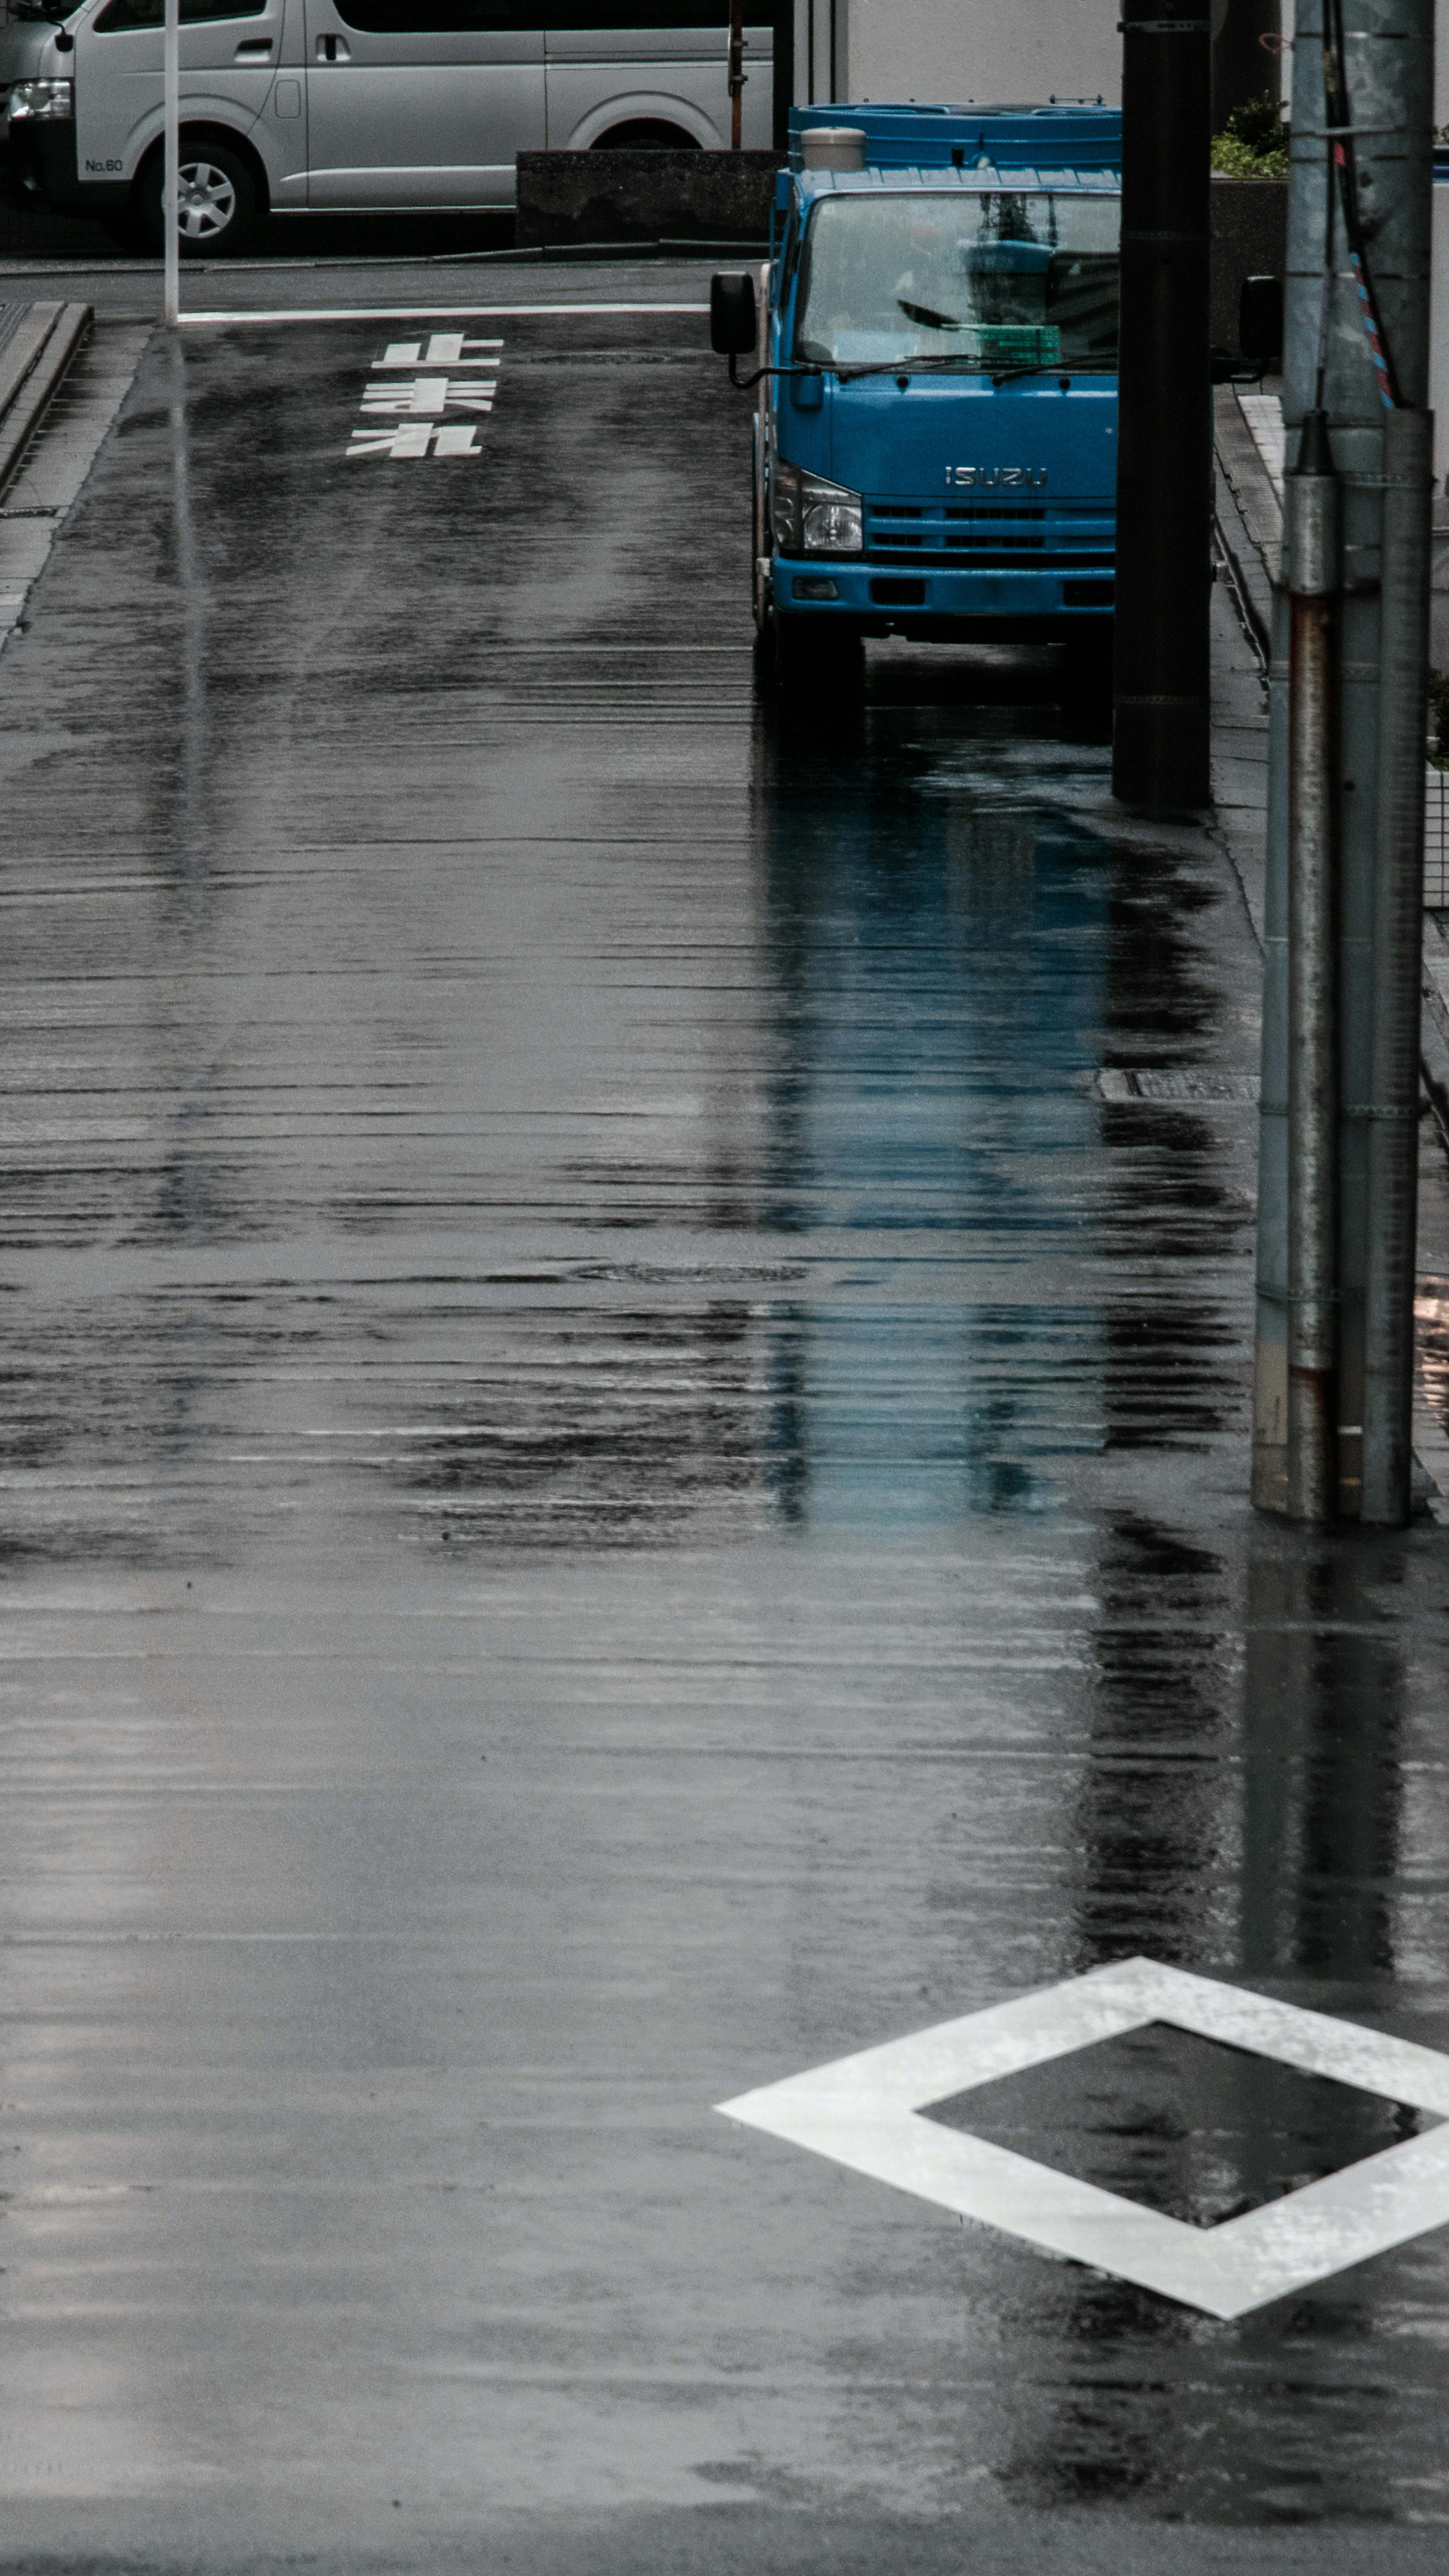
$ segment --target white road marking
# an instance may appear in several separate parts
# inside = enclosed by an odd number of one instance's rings
[[[500,351],[504,345],[501,338],[469,338],[460,333],[434,333],[429,336],[425,357],[421,340],[389,344],[383,356],[372,363],[379,369],[403,369],[420,365],[454,367],[491,368],[499,364],[496,356],[469,356],[464,353],[469,350]]]
[[[408,383],[379,381],[369,382],[361,407],[366,413],[395,412],[439,416],[450,407],[477,412],[491,411],[497,382],[456,384],[449,377],[431,378],[416,376]]]
[[[392,343],[373,366],[398,370],[390,381],[386,375],[369,378],[359,407],[366,420],[392,416],[387,429],[354,428],[346,455],[350,458],[385,456],[393,461],[412,461],[429,457],[476,456],[481,453],[473,426],[443,419],[448,412],[481,415],[491,414],[497,389],[497,372],[486,378],[415,372],[403,381],[404,367],[485,365],[495,371],[502,365],[503,339],[470,338],[461,333],[435,333],[429,336],[425,360],[422,341]],[[403,426],[405,416],[437,425],[419,430]],[[488,351],[487,357],[468,358],[468,350]]]
[[[722,2113],[946,2208],[1225,2320],[1248,2313],[1449,2221],[1449,2124],[1405,2141],[1213,2228],[1196,2227],[919,2115],[927,2107],[977,2085],[1157,2021],[1441,2115],[1449,2115],[1449,2055],[1141,1958],[1108,1967],[747,2093],[718,2107]]]
[[[645,315],[705,315],[710,308],[705,303],[602,303],[513,304],[293,309],[253,311],[206,311],[181,314],[181,327],[425,319],[436,318],[467,319],[528,316]]]
[[[468,423],[426,423],[378,429],[354,429],[347,457],[386,456],[394,460],[415,460],[433,456],[476,456],[479,452],[476,427]]]

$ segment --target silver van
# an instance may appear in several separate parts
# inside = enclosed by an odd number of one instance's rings
[[[729,137],[726,0],[458,0],[182,0],[181,251],[196,257],[232,249],[266,210],[380,211],[511,206],[519,149],[648,146],[724,148]],[[0,29],[0,201],[96,218],[131,248],[159,249],[162,235],[162,0],[10,0],[11,18]],[[771,140],[770,26],[747,28],[743,142],[765,148]]]

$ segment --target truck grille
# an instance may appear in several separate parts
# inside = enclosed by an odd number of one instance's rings
[[[1032,506],[1004,504],[915,504],[880,502],[866,505],[866,554],[881,565],[962,567],[963,559],[980,568],[1011,566],[1026,552],[1048,557],[1053,568],[1111,570],[1115,549],[1115,513],[1109,508]]]

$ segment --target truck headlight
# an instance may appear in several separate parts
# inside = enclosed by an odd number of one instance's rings
[[[74,116],[74,82],[67,78],[18,80],[10,90],[9,113],[11,121],[72,121]]]
[[[772,514],[776,546],[785,554],[805,553],[844,554],[861,552],[864,544],[861,495],[778,459],[772,475]]]

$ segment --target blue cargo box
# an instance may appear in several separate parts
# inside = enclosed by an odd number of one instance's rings
[[[1043,106],[909,105],[848,102],[792,108],[789,125],[789,158],[792,171],[802,170],[801,135],[807,128],[847,124],[864,131],[866,165],[876,170],[963,167],[982,161],[996,166],[1118,171],[1121,159],[1121,111],[1096,102],[1053,101]]]

